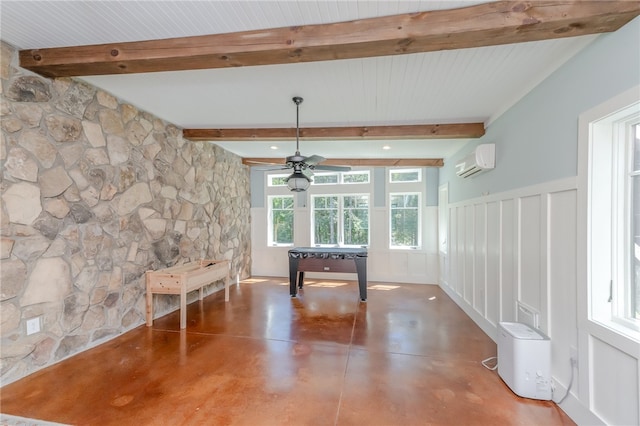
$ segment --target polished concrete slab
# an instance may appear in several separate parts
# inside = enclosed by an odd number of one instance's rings
[[[496,345],[436,286],[369,282],[367,302],[359,302],[357,281],[307,280],[297,298],[290,298],[287,279],[253,278],[232,287],[230,302],[225,303],[222,291],[188,306],[186,330],[180,330],[178,311],[155,320],[152,328],[143,325],[119,337],[0,389],[0,410],[6,414],[66,424],[85,425],[550,425],[574,424],[555,403],[521,398],[513,394],[496,373],[481,366],[481,360],[496,355]]]

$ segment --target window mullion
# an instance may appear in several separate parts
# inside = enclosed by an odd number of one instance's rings
[[[339,245],[344,245],[344,195],[339,195],[338,198],[338,236],[337,240]]]

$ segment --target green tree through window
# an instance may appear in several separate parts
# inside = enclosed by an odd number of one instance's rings
[[[419,193],[408,193],[406,194],[391,194],[390,212],[391,244],[392,247],[417,247],[420,245],[419,236]]]
[[[324,245],[333,245],[338,244],[338,196],[316,196],[313,203],[314,209],[314,243]]]
[[[344,234],[344,245],[368,245],[369,227],[369,204],[367,195],[357,195],[353,196],[343,196],[344,207],[343,212]]]
[[[327,195],[325,196],[313,196],[313,243],[317,245],[368,245],[369,241],[369,195]]]
[[[421,169],[395,169],[390,171],[390,182],[394,183],[403,182],[421,182]]]
[[[294,206],[294,200],[293,196],[282,196],[278,197],[270,197],[271,221],[271,244],[293,244],[293,228]]]

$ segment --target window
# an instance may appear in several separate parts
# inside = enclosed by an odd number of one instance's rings
[[[356,245],[361,246],[368,245],[369,235],[369,199],[368,195],[351,195],[342,197],[343,205],[343,226],[344,232],[343,245]]]
[[[339,173],[330,173],[332,174],[324,173],[326,174],[315,173],[312,179],[312,185],[316,185],[337,184],[339,181]]]
[[[631,213],[629,232],[631,239],[631,246],[628,253],[630,281],[628,288],[628,294],[624,299],[628,302],[621,307],[623,315],[627,316],[634,321],[640,321],[640,124],[635,124],[629,128],[631,136],[630,153],[632,158],[631,165],[628,175],[628,186],[630,187]]]
[[[317,196],[313,198],[313,223],[314,227],[313,242],[317,245],[337,245],[339,240],[338,231],[338,217],[339,213],[338,202],[338,196]]]
[[[312,213],[313,231],[312,240],[314,245],[333,245],[364,246],[369,244],[369,194],[354,195],[312,195]]]
[[[273,175],[268,175],[268,186],[272,187],[275,186],[286,186],[287,184],[287,179],[289,175],[281,174],[271,174]]]
[[[626,174],[627,195],[629,200],[627,205],[631,207],[630,216],[624,233],[629,236],[626,253],[625,271],[628,278],[625,282],[624,288],[618,290],[618,302],[615,314],[620,317],[627,318],[635,323],[636,328],[640,329],[640,124],[634,124],[626,127],[624,136],[628,139],[627,153],[629,158]],[[640,123],[640,114],[635,118]]]
[[[389,183],[414,182],[421,182],[422,176],[422,169],[389,169]]]
[[[314,173],[312,185],[342,184],[362,184],[370,182],[370,173],[367,169],[363,171],[337,172],[333,173]]]
[[[390,233],[391,239],[390,244],[392,248],[418,248],[420,245],[420,193],[390,193]]]
[[[639,102],[591,122],[589,128],[589,139],[590,149],[588,175],[589,219],[590,244],[588,249],[590,258],[589,275],[591,298],[591,319],[625,333],[631,332],[637,337],[640,330],[640,106]]]
[[[294,198],[291,194],[290,196],[275,196],[269,197],[269,212],[270,222],[269,245],[293,245],[294,203]]]
[[[346,184],[350,184],[369,183],[370,177],[369,170],[365,171],[356,171],[346,172],[342,173],[342,183]]]
[[[423,250],[423,243],[431,241],[432,236],[424,233],[431,227],[423,225],[424,216],[430,210],[424,206],[426,190],[425,179],[429,179],[425,168],[397,166],[385,169],[369,169],[359,168],[345,172],[329,170],[314,171],[313,182],[306,193],[294,194],[288,191],[284,181],[288,175],[278,171],[265,174],[266,209],[264,216],[266,220],[260,224],[267,245],[279,251],[278,247],[295,245],[360,247],[365,246],[374,251],[378,249],[409,250]],[[372,237],[370,229],[375,231],[376,235]]]

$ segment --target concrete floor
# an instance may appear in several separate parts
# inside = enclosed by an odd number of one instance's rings
[[[0,389],[1,413],[74,425],[507,425],[564,425],[574,423],[552,402],[523,399],[513,394],[496,373],[481,366],[481,360],[496,355],[496,345],[437,286],[369,283],[368,302],[359,301],[356,281],[324,281],[308,279],[297,298],[290,298],[287,279],[253,278],[232,286],[230,302],[225,303],[222,291],[188,306],[186,330],[179,331],[179,311],[155,320],[152,328],[143,325],[119,337]]]

